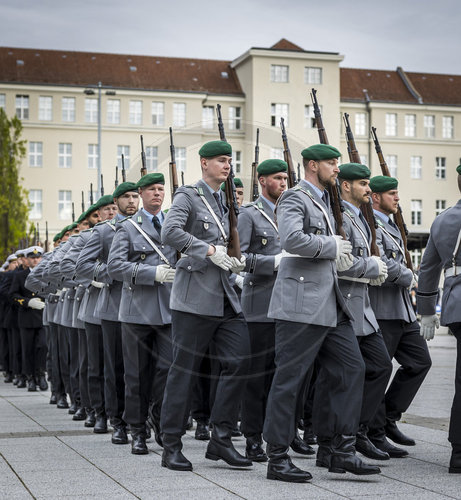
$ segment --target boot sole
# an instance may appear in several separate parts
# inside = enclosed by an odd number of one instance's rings
[[[86,420],[86,417],[81,417],[77,416],[76,418],[75,414],[72,418],[73,421],[82,421]]]
[[[146,455],[150,452],[148,450],[144,450],[134,451],[132,448],[131,452],[132,454],[137,455]]]
[[[126,440],[117,440],[111,439],[112,444],[117,445],[123,445],[128,444],[128,439]]]
[[[251,462],[247,464],[237,463],[233,463],[226,460],[220,456],[215,455],[208,452],[206,452],[205,457],[208,459],[215,461],[222,460],[226,463],[231,466],[238,467],[250,467],[254,464]]]
[[[298,483],[305,483],[311,481],[312,477],[308,478],[297,478],[289,479],[280,477],[275,474],[271,473],[267,473],[267,479],[272,480],[276,480],[285,482]]]
[[[343,468],[342,468],[331,467],[327,470],[332,473],[344,473],[348,472],[355,475],[372,475],[379,474],[381,473],[380,469],[379,471],[350,471]]]
[[[449,467],[449,473],[460,474],[461,474],[461,467]]]
[[[108,429],[107,428],[105,429],[101,429],[93,428],[93,432],[97,434],[104,434],[108,433]]]
[[[161,464],[162,466],[171,470],[182,471],[191,471],[193,470],[192,466],[177,467],[173,467],[169,465],[168,466],[164,460],[162,460]]]
[[[374,456],[371,454],[364,453],[364,452],[356,448],[356,451],[365,457],[372,460],[378,460],[385,461],[390,459],[390,457],[389,455],[384,457],[380,456]]]

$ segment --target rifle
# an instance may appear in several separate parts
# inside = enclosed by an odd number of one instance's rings
[[[147,174],[146,159],[144,148],[143,140],[143,136],[141,135],[140,134],[141,146],[141,160],[142,164],[141,171],[141,177],[145,176]]]
[[[235,189],[233,168],[231,162],[230,167],[230,171],[225,183],[226,204],[229,210],[229,229],[228,250],[227,252],[229,256],[234,257],[241,258],[240,241],[237,226],[237,218],[239,210],[236,198],[236,193]],[[218,127],[220,138],[223,141],[227,142],[225,135],[221,112],[221,105],[217,103],[217,109]]]
[[[116,165],[115,170],[116,171],[115,178],[115,188],[117,188],[119,183],[118,178],[118,165]]]
[[[181,179],[182,185],[183,187],[185,183],[184,178],[184,171],[181,171]]]
[[[103,179],[103,174],[101,174],[101,189],[100,191],[101,197],[104,196],[104,192]]]
[[[252,187],[252,201],[255,201],[259,196],[258,182],[257,173],[257,169],[259,162],[259,128],[257,128],[256,135],[255,155],[255,159],[252,165],[251,183]]]
[[[301,175],[300,164],[298,161],[297,168],[297,182],[298,184],[301,180]]]
[[[335,186],[329,185],[327,189],[329,195],[331,208],[336,225],[337,232],[342,238],[347,239],[343,226],[343,216],[344,207],[342,206],[338,179]],[[311,94],[311,99],[313,104],[315,121],[319,136],[319,140],[321,144],[329,144],[325,128],[323,122],[319,105],[317,100],[316,93],[317,92],[313,87]]]
[[[402,240],[403,244],[403,248],[405,253],[406,264],[407,268],[413,271],[413,269],[411,257],[407,247],[407,242],[408,230],[406,225],[404,221],[402,210],[400,204],[398,204],[398,209],[396,214],[394,214],[394,221],[398,228],[401,235]],[[383,154],[381,147],[378,140],[375,127],[372,127],[371,130],[372,137],[375,145],[375,149],[379,160],[383,176],[391,176],[389,169],[385,160]]]
[[[124,163],[124,154],[121,155],[122,169],[122,182],[126,182],[126,173]]]
[[[93,191],[93,186],[91,182],[90,185],[90,205],[93,205],[94,204]]]
[[[175,193],[179,186],[178,183],[178,178],[175,157],[175,147],[173,141],[172,127],[169,127],[170,141],[170,152],[171,160],[169,164],[171,178],[171,182],[172,200]]]
[[[37,228],[36,241],[36,245],[39,245],[40,243],[40,234],[39,223],[37,223],[36,228]]]
[[[72,222],[75,222],[75,215],[74,202],[72,202]]]
[[[280,123],[282,135],[282,140],[284,148],[283,155],[284,155],[284,159],[288,166],[288,177],[287,182],[288,188],[292,188],[296,183],[296,175],[294,170],[293,163],[290,150],[288,144],[288,142],[284,122],[284,118],[281,118],[281,123]]]
[[[376,222],[373,211],[371,196],[369,203],[362,204],[360,208],[369,226],[371,233],[371,237],[370,251],[373,256],[379,256],[380,254],[376,242]],[[352,130],[350,126],[349,117],[349,113],[344,113],[344,120],[346,132],[346,138],[349,157],[351,162],[361,164],[361,160],[355,142]]]
[[[82,191],[81,194],[82,201],[81,202],[82,213],[86,212],[85,211],[84,195],[84,191]]]
[[[48,238],[49,240],[48,227],[48,221],[46,221],[45,224],[45,252],[48,252],[49,250],[49,245]]]

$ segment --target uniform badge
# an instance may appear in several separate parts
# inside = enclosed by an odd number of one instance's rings
[[[146,254],[142,253],[144,254],[141,254],[140,258],[142,259],[140,260],[145,260],[146,256]]]
[[[319,229],[317,229],[315,234],[318,235],[322,234],[322,231]]]
[[[393,251],[392,253],[392,257],[395,259],[397,254],[395,254],[397,253]]]
[[[362,256],[364,252],[362,248],[360,248],[359,251],[359,255]]]
[[[137,220],[138,223],[142,223],[142,216],[140,215],[138,215]]]
[[[205,230],[208,230],[209,226],[209,223],[205,222],[207,223],[203,223],[205,224],[203,225]]]
[[[266,245],[267,244],[267,240],[268,239],[264,238],[262,240],[262,245]]]

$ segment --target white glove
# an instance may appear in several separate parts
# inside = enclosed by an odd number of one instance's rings
[[[236,274],[235,277],[235,285],[239,287],[242,291],[243,289],[244,277],[238,274]]]
[[[282,257],[282,253],[281,253],[274,255],[274,271],[277,271],[279,267]]]
[[[161,264],[156,267],[156,270],[155,281],[162,283],[172,283],[174,280],[176,270],[170,267],[169,265],[165,264]]]
[[[416,287],[418,283],[418,274],[417,276],[414,272],[413,275],[412,281],[410,285],[409,290],[410,290]]]
[[[95,288],[99,288],[100,289],[104,288],[105,284],[103,282],[99,282],[94,280],[91,283],[91,285],[95,287]]]
[[[342,256],[343,257],[348,254],[351,254],[352,250],[352,245],[348,240],[344,240],[341,236],[335,235],[334,236],[337,245],[336,250],[336,259],[338,259]]]
[[[379,278],[383,282],[387,279],[388,273],[387,265],[386,264],[379,256],[372,256],[373,259],[377,262],[378,266],[378,271],[379,275],[377,279]],[[382,280],[383,276],[385,278]]]
[[[344,254],[346,255],[341,255],[337,258],[336,259],[337,271],[340,272],[346,271],[351,268],[354,262],[353,259],[352,254]]]
[[[242,255],[240,259],[236,257],[230,257],[231,261],[232,261],[232,265],[230,269],[233,273],[237,274],[244,270],[246,262],[246,258]]]
[[[369,285],[372,286],[380,286],[386,281],[387,275],[380,275],[376,278],[372,279],[370,279]]]
[[[212,262],[217,266],[227,271],[231,269],[233,262],[227,254],[227,249],[225,246],[217,245],[215,248],[215,253],[209,257]]]
[[[439,317],[435,314],[431,315],[422,315],[421,319],[421,323],[420,334],[424,339],[428,341],[434,338],[436,328],[439,328],[440,324]]]
[[[45,303],[40,300],[42,299],[35,297],[31,299],[30,299],[27,304],[28,307],[37,310],[43,310],[45,307]]]

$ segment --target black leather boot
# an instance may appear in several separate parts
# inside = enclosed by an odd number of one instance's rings
[[[382,451],[387,453],[392,458],[403,458],[409,455],[407,450],[397,447],[393,445],[389,442],[385,436],[378,438],[368,436],[369,440],[373,443],[375,447]]]
[[[13,381],[13,374],[11,372],[7,372],[5,376],[4,381],[6,383],[12,383]]]
[[[78,406],[77,402],[73,401],[72,401],[70,406],[68,410],[68,412],[70,415],[74,415],[76,412],[78,408]]]
[[[267,454],[269,461],[267,471],[267,479],[278,480],[288,482],[301,483],[306,482],[312,479],[312,475],[308,472],[300,469],[293,464],[288,454],[288,447],[279,445],[275,445],[268,443],[267,446]]]
[[[73,414],[72,420],[77,421],[85,420],[87,416],[85,408],[79,406],[77,410],[74,415]]]
[[[199,419],[201,420],[197,420],[197,423],[195,433],[195,439],[198,440],[202,440],[206,441],[210,440],[210,433],[208,428],[207,421],[205,420]]]
[[[314,445],[318,444],[317,440],[317,436],[315,434],[313,430],[312,425],[304,425],[304,428],[303,441],[309,445]]]
[[[69,407],[69,405],[67,400],[67,396],[65,393],[58,396],[57,404],[57,408],[62,409],[68,409]]]
[[[296,432],[295,437],[290,445],[291,449],[295,452],[304,455],[313,455],[315,454],[315,450],[302,439],[301,438],[297,429]]]
[[[104,411],[101,412],[97,414],[96,413],[96,417],[95,424],[93,430],[94,433],[102,434],[108,432],[107,421],[107,417]]]
[[[401,445],[408,446],[413,446],[416,444],[414,439],[411,438],[402,433],[398,428],[396,422],[388,419],[386,419],[385,432],[387,437],[396,443]]]
[[[49,404],[53,404],[56,405],[57,403],[57,397],[56,393],[52,392],[49,402]]]
[[[44,373],[42,371],[38,376],[38,382],[39,388],[41,391],[45,391],[48,390],[49,386]]]
[[[24,375],[20,375],[18,378],[17,388],[25,388],[26,386],[26,380],[27,380],[25,376]]]
[[[28,392],[34,392],[37,390],[36,385],[35,377],[33,376],[28,376],[27,379],[27,388]]]
[[[86,427],[95,427],[96,417],[94,409],[90,408],[86,408],[86,415],[87,413],[86,419],[84,425]]]
[[[146,424],[130,424],[130,431],[132,439],[131,446],[131,453],[137,455],[143,455],[148,454],[148,449],[146,443]]]
[[[316,461],[316,466],[320,467],[329,468],[330,466],[332,451],[331,444],[331,440],[330,438],[318,436],[317,439],[318,443],[318,447]]]
[[[461,474],[461,445],[452,444],[452,453],[450,461],[449,469],[449,473],[452,473]]]
[[[377,460],[389,460],[390,457],[388,453],[383,451],[379,449],[368,439],[367,432],[367,427],[364,425],[360,425],[359,430],[356,435],[356,443],[355,447],[357,451],[367,458]]]
[[[113,432],[112,436],[111,441],[114,444],[128,444],[128,438],[126,428],[126,424],[122,423],[118,423],[116,424],[112,424],[113,426]]]
[[[229,465],[239,467],[248,467],[253,465],[250,460],[240,454],[234,447],[231,440],[232,430],[230,428],[214,423],[210,442],[209,442],[205,456],[208,459],[216,461],[221,459]]]
[[[268,458],[262,447],[263,442],[262,437],[259,433],[259,435],[248,436],[246,439],[246,457],[250,460],[256,462],[267,462]]]
[[[355,436],[343,435],[336,434],[332,439],[331,444],[332,452],[329,470],[329,472],[340,473],[349,472],[356,475],[366,475],[379,474],[381,471],[379,467],[366,464],[355,454]]]
[[[181,437],[179,436],[168,434],[163,434],[162,436],[163,448],[162,461],[161,463],[163,467],[178,471],[192,471],[192,463],[182,454],[182,444]]]

